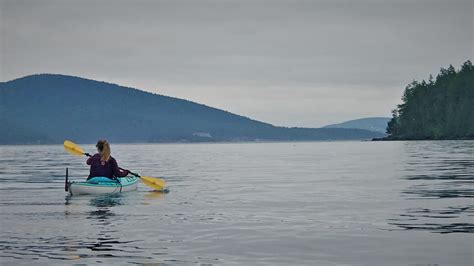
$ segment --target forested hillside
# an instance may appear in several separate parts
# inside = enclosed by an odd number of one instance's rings
[[[103,137],[113,142],[159,142],[244,141],[267,140],[275,141],[296,140],[314,140],[367,139],[383,136],[375,132],[355,129],[332,129],[292,128],[278,127],[225,111],[181,99],[154,94],[113,84],[64,75],[40,74],[0,83],[0,144],[53,143],[61,143],[65,139],[86,143],[92,143]]]
[[[407,86],[402,98],[402,103],[393,112],[393,118],[388,122],[387,132],[389,135],[388,139],[459,139],[474,139],[474,69],[471,61],[466,61],[458,71],[451,65],[446,69],[442,68],[435,80],[431,75],[428,81],[423,80],[422,82],[414,81]]]

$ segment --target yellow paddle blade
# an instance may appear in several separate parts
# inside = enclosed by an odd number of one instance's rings
[[[148,186],[155,189],[156,190],[162,190],[165,188],[166,184],[166,182],[162,179],[146,176],[142,176],[140,177],[143,183]]]
[[[74,143],[68,140],[65,140],[64,143],[64,147],[66,151],[73,155],[79,156],[83,156],[84,155],[84,151],[81,147]]]

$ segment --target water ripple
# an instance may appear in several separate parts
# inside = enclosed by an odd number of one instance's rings
[[[71,180],[83,180],[89,173],[84,159],[65,154],[61,145],[41,146],[0,146],[0,264],[121,264],[172,265],[176,264],[303,265],[412,265],[427,263],[443,265],[472,265],[473,204],[474,142],[466,141],[423,142],[319,142],[297,143],[193,144],[135,144],[113,145],[114,156],[122,166],[150,176],[165,177],[171,189],[171,194],[158,193],[140,184],[138,191],[112,196],[68,196],[64,191],[64,170],[68,167]],[[95,149],[94,145],[83,145],[89,153]]]

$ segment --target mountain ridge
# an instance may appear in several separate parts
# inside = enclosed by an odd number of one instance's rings
[[[366,118],[362,118],[350,120],[335,124],[328,125],[323,127],[324,128],[348,128],[363,129],[378,132],[384,134],[385,134],[388,122],[392,118],[388,117],[368,117]]]
[[[279,127],[243,116],[183,99],[148,92],[107,82],[60,74],[36,74],[0,83],[0,111],[3,115],[0,119],[0,144],[49,143],[59,143],[68,138],[80,142],[93,142],[100,138],[106,138],[114,142],[182,142],[221,141],[282,141],[368,139],[382,136],[369,131],[359,130],[296,128]]]

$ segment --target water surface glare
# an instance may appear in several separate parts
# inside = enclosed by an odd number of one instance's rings
[[[68,196],[64,189],[64,173],[67,166],[72,180],[83,180],[89,172],[84,159],[67,154],[60,145],[42,146],[0,146],[0,264],[128,264],[154,263],[158,265],[195,264],[218,265],[222,264],[315,265],[473,265],[474,234],[474,141],[425,141],[421,142],[308,142],[286,143],[196,144],[112,144],[112,153],[121,166],[149,176],[165,177],[171,192],[167,194],[156,192],[140,183],[138,191],[109,196]],[[94,144],[84,144],[85,151],[94,152]]]

